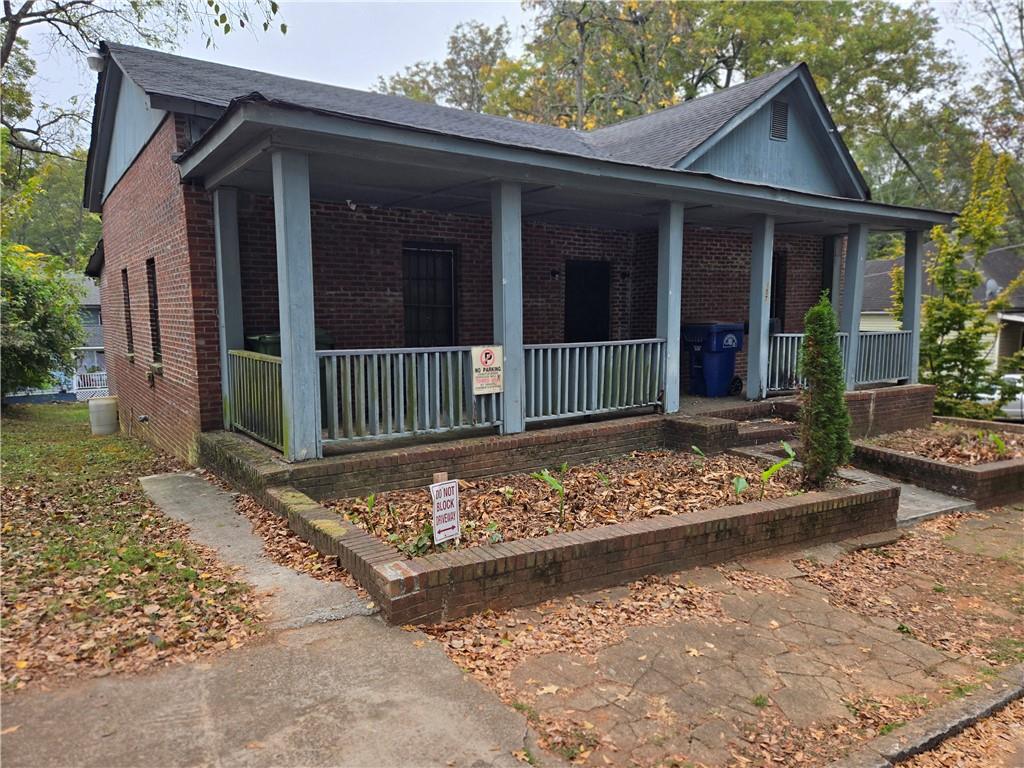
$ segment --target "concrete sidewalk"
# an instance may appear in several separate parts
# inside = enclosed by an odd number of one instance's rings
[[[262,541],[250,532],[249,521],[235,513],[231,497],[195,475],[184,473],[145,479],[146,489],[168,515],[189,522],[194,540],[217,549],[223,561],[239,566],[259,590],[269,590],[270,629],[264,638],[241,648],[190,664],[175,665],[147,675],[101,678],[56,691],[35,691],[6,698],[3,709],[2,763],[9,766],[257,766],[518,766],[512,752],[525,747],[526,720],[464,674],[444,654],[439,646],[418,633],[385,626],[352,591],[335,582],[321,582],[273,564],[262,555]]]

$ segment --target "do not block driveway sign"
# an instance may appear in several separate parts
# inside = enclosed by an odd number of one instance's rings
[[[454,539],[458,539],[460,534],[459,495],[458,480],[449,480],[432,484],[429,488],[432,502],[432,515],[433,537],[435,545]]]

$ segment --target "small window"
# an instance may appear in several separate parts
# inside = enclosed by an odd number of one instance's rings
[[[134,354],[134,347],[133,330],[128,276],[127,269],[121,269],[124,317],[127,347],[128,354]]]
[[[146,269],[149,304],[149,318],[152,352],[152,362],[157,363],[162,362],[162,355],[157,287],[155,264],[155,259],[147,259],[146,264]]]
[[[455,301],[455,253],[453,247],[444,245],[406,244],[403,248],[403,288],[405,323],[405,340],[408,347],[449,346],[456,344]]]
[[[772,140],[786,141],[788,137],[788,103],[780,101],[773,101],[771,104],[771,115],[770,136]]]

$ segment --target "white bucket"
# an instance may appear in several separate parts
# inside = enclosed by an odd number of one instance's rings
[[[118,431],[117,402],[117,397],[97,397],[89,400],[89,412],[92,435],[107,435],[114,434]]]

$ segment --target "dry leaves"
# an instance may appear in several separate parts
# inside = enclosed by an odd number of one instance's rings
[[[694,454],[661,450],[634,452],[619,459],[573,467],[549,467],[552,477],[564,487],[564,508],[560,509],[560,494],[546,482],[524,473],[474,481],[460,480],[462,546],[474,546],[535,537],[663,515],[680,514],[758,499],[762,494],[761,474],[765,467],[752,459],[728,455],[703,458]],[[353,498],[323,502],[359,526],[385,540],[408,549],[421,537],[432,516],[427,489],[385,491],[370,498]],[[772,499],[797,493],[801,489],[798,472],[783,469],[763,485],[764,498]],[[750,487],[738,498],[733,487],[733,478],[744,477]],[[425,543],[416,554],[434,552],[433,545]]]
[[[137,442],[115,437],[90,437],[85,406],[30,406],[5,413],[3,453],[3,686],[7,690],[78,677],[139,670],[239,645],[257,630],[258,607],[251,589],[216,559],[214,553],[189,541],[187,527],[165,517],[148,501],[137,480],[139,476],[176,469],[176,465]]]
[[[953,533],[962,520],[980,515],[951,515],[921,524],[892,545],[849,553],[828,566],[805,560],[796,563],[810,581],[826,589],[831,603],[868,615],[889,617],[892,627],[957,656],[969,655],[996,665],[1024,661],[1024,603],[1020,593],[1020,570],[1009,562],[968,554],[944,545],[943,538]]]
[[[927,427],[892,433],[870,440],[869,444],[909,454],[960,465],[973,465],[1024,457],[1024,435],[997,429],[978,430],[941,422],[937,422]]]
[[[1011,703],[998,712],[966,729],[958,735],[946,740],[932,750],[914,757],[902,764],[908,768],[989,768],[1018,766],[1024,763],[1024,699]]]

